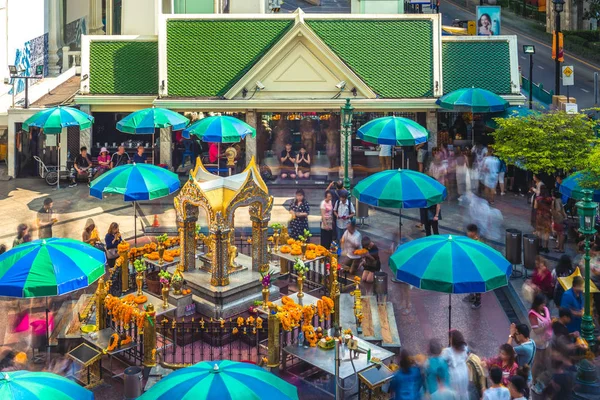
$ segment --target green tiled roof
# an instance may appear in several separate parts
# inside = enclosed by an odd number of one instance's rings
[[[168,95],[176,97],[212,97],[224,95],[277,41],[293,24],[292,20],[169,20],[167,24]]]
[[[92,41],[90,45],[90,94],[117,95],[158,95],[158,42],[126,41]]]
[[[373,91],[383,98],[410,98],[431,97],[433,93],[433,32],[432,21],[424,20],[307,20],[306,22],[315,32]]]
[[[442,44],[443,91],[447,93],[457,89],[468,87],[474,87],[486,89],[500,95],[511,93],[511,83],[510,52],[508,42],[488,41],[484,42],[458,41],[447,41]]]

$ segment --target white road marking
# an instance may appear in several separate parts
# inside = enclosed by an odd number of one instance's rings
[[[586,93],[589,93],[589,91],[583,88],[579,88]]]
[[[538,69],[539,68],[543,70],[545,68],[543,67],[538,65]]]

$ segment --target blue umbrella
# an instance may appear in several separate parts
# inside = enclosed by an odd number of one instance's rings
[[[225,361],[201,362],[194,365],[171,373],[159,381],[139,398],[139,400],[170,400],[174,399],[189,400],[258,400],[263,399],[298,400],[297,388],[271,373],[255,365],[247,363],[230,361]]]
[[[498,112],[505,111],[508,106],[508,102],[498,95],[490,91],[479,88],[461,88],[453,91],[443,96],[436,101],[436,104],[443,108],[454,111],[461,112],[483,113]]]
[[[496,289],[507,285],[512,271],[512,265],[501,253],[483,243],[464,236],[442,235],[434,235],[412,241],[398,248],[389,261],[390,268],[397,279],[422,289],[451,294],[472,293],[481,293]],[[450,322],[451,329],[451,306],[449,306]]]
[[[359,128],[357,132],[359,138],[364,141],[371,143],[383,145],[402,146],[414,146],[426,142],[428,138],[428,131],[418,123],[412,120],[402,117],[390,116],[388,117],[383,117],[372,120]]]
[[[498,125],[494,118],[514,118],[527,117],[533,115],[539,114],[540,113],[527,107],[519,106],[511,106],[513,107],[508,107],[505,111],[489,120],[486,123],[487,126],[493,129],[497,129]]]
[[[400,217],[399,228],[401,237],[402,215],[402,208],[426,208],[439,203],[445,200],[447,196],[447,191],[445,187],[436,180],[420,172],[409,170],[398,169],[383,171],[372,175],[360,181],[353,189],[353,196],[361,202],[374,206],[400,209]]]
[[[117,129],[122,132],[133,134],[154,134],[156,128],[165,128],[170,127],[174,130],[180,130],[186,127],[189,121],[186,117],[176,112],[167,109],[155,107],[151,107],[145,109],[139,110],[128,115],[117,123]]]
[[[256,134],[256,129],[237,118],[229,116],[210,116],[202,119],[194,123],[184,130],[182,134],[183,138],[190,138],[190,135],[194,135],[204,142],[215,143],[236,143],[242,140],[248,133],[254,137]]]
[[[584,198],[582,190],[586,188],[581,186],[581,182],[588,179],[588,173],[584,172],[577,172],[564,179],[561,184],[559,188],[559,192],[564,195],[577,200],[581,200]],[[592,201],[600,204],[600,189],[594,189],[593,194]]]
[[[148,164],[138,164],[134,163],[120,166],[113,169],[107,172],[92,182],[90,189],[90,195],[97,198],[102,199],[105,193],[116,194],[123,194],[124,200],[134,202],[134,240],[137,245],[137,208],[135,202],[142,200],[151,200],[167,196],[177,191],[180,187],[180,183],[178,175],[164,168]]]
[[[16,371],[12,372],[0,372],[0,399],[6,400],[94,400],[94,394],[89,390],[84,388],[73,381],[56,374],[47,372]]]

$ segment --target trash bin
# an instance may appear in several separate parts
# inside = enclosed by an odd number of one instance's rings
[[[362,221],[369,216],[369,208],[368,204],[360,202],[356,198],[355,208],[356,212],[355,217],[356,219],[360,219]]]
[[[124,398],[127,400],[132,400],[138,398],[142,393],[142,368],[136,366],[132,366],[125,369],[124,374]]]
[[[540,239],[536,235],[530,234],[524,234],[523,237],[523,264],[525,269],[530,270],[535,269],[535,264],[536,258],[539,253]]]
[[[377,304],[386,304],[387,302],[388,289],[387,285],[388,279],[387,280],[388,275],[384,272],[374,272],[374,293],[376,296]]]
[[[505,235],[505,256],[508,261],[513,265],[520,265],[522,262],[522,232],[516,229],[507,229]]]

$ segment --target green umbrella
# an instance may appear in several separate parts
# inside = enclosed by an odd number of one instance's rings
[[[212,143],[236,143],[241,141],[249,133],[252,137],[256,137],[256,129],[244,122],[236,118],[229,116],[212,116],[199,120],[191,125],[183,131],[183,137],[188,138],[192,135],[197,136],[201,141]]]
[[[67,107],[59,106],[39,111],[23,122],[23,130],[29,130],[30,127],[37,127],[42,129],[44,134],[58,134],[58,157],[57,180],[57,189],[59,188],[60,180],[60,134],[63,128],[73,126],[79,126],[80,129],[85,129],[91,127],[94,117],[72,107]]]
[[[425,174],[416,171],[399,169],[383,171],[372,175],[360,181],[354,188],[352,194],[359,201],[373,206],[400,209],[399,229],[401,240],[402,214],[402,208],[426,208],[439,203],[445,200],[447,196],[447,190],[441,183]]]
[[[117,129],[122,132],[133,134],[154,134],[156,128],[163,128],[172,127],[173,130],[180,130],[186,127],[189,121],[186,117],[176,112],[167,109],[155,107],[151,107],[145,109],[139,110],[128,115],[117,123]]]
[[[500,112],[505,111],[508,106],[508,102],[498,95],[488,90],[477,88],[461,88],[453,91],[443,96],[436,101],[436,104],[443,108],[454,111],[460,112],[487,113]]]
[[[47,372],[14,371],[12,372],[0,372],[0,399],[7,400],[94,400],[94,394],[89,390],[84,388],[73,381],[56,374]]]
[[[389,261],[390,268],[397,279],[424,290],[453,294],[468,293],[484,293],[507,285],[512,271],[512,265],[501,253],[483,243],[464,236],[444,235],[433,235],[412,241],[398,248]]]
[[[412,120],[402,117],[391,116],[374,119],[370,121],[358,129],[358,137],[362,140],[370,143],[397,146],[414,146],[427,141],[428,137],[428,131],[418,123]]]
[[[229,399],[244,400],[259,400],[263,399],[290,400],[298,399],[297,388],[271,373],[255,365],[247,363],[230,361],[207,361],[170,373],[142,395],[138,400],[225,400]]]

